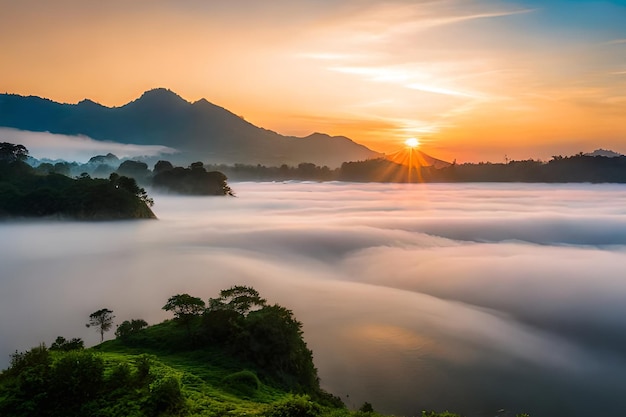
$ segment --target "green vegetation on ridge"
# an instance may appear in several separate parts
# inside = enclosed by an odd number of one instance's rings
[[[347,410],[340,399],[320,389],[317,371],[313,365],[312,354],[302,338],[301,324],[288,309],[279,305],[269,305],[253,287],[235,286],[220,292],[219,297],[210,299],[206,304],[199,298],[180,293],[169,298],[163,309],[173,312],[174,318],[152,326],[140,319],[125,320],[116,331],[117,338],[84,350],[82,340],[59,337],[49,348],[42,344],[25,352],[15,352],[11,357],[10,367],[0,374],[0,415],[7,417],[56,417],[91,416],[95,417],[196,416],[339,417],[381,417],[367,401],[358,411]],[[113,317],[110,309],[101,309],[90,315],[90,323],[103,335]],[[422,412],[423,417],[459,417],[450,413]]]
[[[10,416],[247,416],[254,415],[315,417],[323,412],[343,415],[348,413],[339,399],[321,390],[310,352],[302,338],[301,325],[285,307],[267,304],[252,287],[237,286],[222,292],[218,298],[210,299],[208,308],[195,308],[198,298],[183,294],[171,297],[163,309],[174,312],[175,318],[150,327],[141,319],[126,320],[118,327],[117,338],[90,349],[83,349],[80,339],[67,340],[60,336],[49,349],[43,344],[24,352],[15,352],[11,357],[10,367],[0,374],[0,416]],[[90,316],[89,324],[102,334],[109,328],[113,311],[101,308]]]
[[[77,178],[70,178],[64,175],[53,173],[45,175],[40,175],[24,161],[29,151],[23,146],[0,142],[0,218],[33,217],[60,217],[87,220],[147,219],[156,217],[149,207],[154,203],[144,189],[138,186],[135,179],[112,173],[108,179],[94,179],[85,174]]]

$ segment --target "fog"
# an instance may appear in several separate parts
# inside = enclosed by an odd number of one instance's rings
[[[137,145],[95,140],[83,135],[75,136],[40,132],[24,131],[10,128],[0,127],[0,136],[3,141],[24,145],[29,151],[29,155],[38,159],[46,158],[52,160],[60,159],[70,162],[86,163],[92,157],[98,155],[104,155],[110,152],[121,158],[129,158],[143,156],[153,156],[176,153],[176,149],[158,145]]]
[[[556,416],[620,415],[626,407],[624,388],[626,360],[626,185],[454,184],[231,183],[238,198],[208,198],[153,195],[158,221],[99,223],[18,222],[0,224],[0,369],[8,365],[9,353],[62,337],[82,337],[89,346],[98,342],[98,333],[84,326],[91,312],[104,307],[114,310],[117,322],[140,317],[153,324],[171,316],[160,309],[170,295],[186,292],[207,299],[235,283],[255,286],[267,300],[289,307],[303,324],[305,340],[313,351],[323,387],[342,398],[352,409],[369,400],[377,411],[414,416],[424,409],[451,410],[470,416],[494,416],[497,410]]]

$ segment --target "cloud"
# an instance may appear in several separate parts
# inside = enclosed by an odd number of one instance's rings
[[[175,149],[164,146],[154,145],[135,145],[104,141],[98,141],[85,136],[72,136],[42,132],[25,131],[0,127],[0,137],[2,141],[24,145],[29,151],[30,156],[37,158],[60,159],[78,162],[86,162],[94,155],[112,153],[121,158],[127,157],[152,156],[176,153]]]
[[[623,219],[626,191],[623,185],[468,184],[232,183],[239,198],[200,198],[153,195],[159,221],[131,223],[1,223],[0,260],[0,366],[6,366],[9,353],[61,336],[83,338],[90,344],[96,343],[99,335],[83,326],[89,314],[99,308],[113,308],[118,320],[142,317],[152,324],[169,316],[160,309],[170,295],[185,292],[207,299],[232,284],[254,285],[269,301],[288,306],[303,323],[305,338],[312,349],[324,386],[356,408],[366,400],[382,412],[408,415],[422,409],[448,409],[465,413],[489,414],[501,408],[540,415],[584,416],[594,411],[616,416],[626,405],[619,391],[626,366],[626,305],[626,287],[620,270],[626,261],[626,223]]]

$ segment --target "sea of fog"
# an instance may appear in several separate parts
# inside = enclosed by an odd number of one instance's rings
[[[451,184],[232,183],[238,198],[211,198],[153,195],[158,221],[98,223],[52,222],[0,223],[0,368],[7,368],[10,353],[45,342],[49,344],[58,336],[83,338],[89,346],[98,342],[99,334],[84,326],[90,313],[103,307],[113,309],[118,321],[140,317],[153,324],[171,316],[160,309],[171,295],[185,292],[207,299],[235,283],[255,286],[267,300],[291,308],[302,324],[324,387],[355,409],[368,400],[377,411],[411,416],[424,409],[449,410],[478,417],[526,411],[533,416],[620,416],[626,409],[626,185]]]

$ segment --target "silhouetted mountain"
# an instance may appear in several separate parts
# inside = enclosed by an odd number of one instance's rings
[[[585,153],[584,156],[589,156],[593,157],[597,156],[610,157],[620,157],[625,155],[609,150],[601,149],[597,149],[590,153]]]
[[[39,97],[10,94],[0,94],[0,125],[24,130],[39,131],[70,135],[84,135],[94,139],[141,145],[162,145],[178,149],[181,153],[171,159],[184,163],[200,160],[215,163],[239,163],[276,165],[306,162],[335,167],[346,161],[363,160],[381,155],[345,137],[332,137],[318,132],[304,138],[283,136],[275,132],[257,127],[229,111],[202,99],[193,103],[188,102],[170,90],[155,89],[146,92],[139,98],[122,106],[110,108],[86,99],[76,104],[63,104]]]

